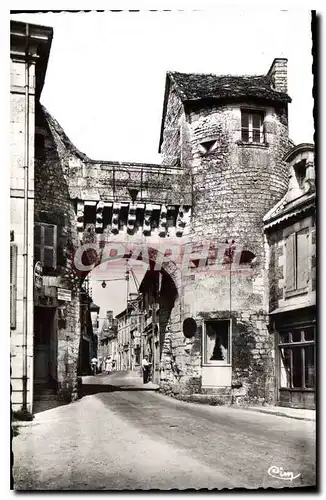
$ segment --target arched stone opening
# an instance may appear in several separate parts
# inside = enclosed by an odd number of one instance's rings
[[[148,354],[152,363],[152,380],[159,384],[164,344],[171,328],[171,321],[174,329],[180,329],[180,311],[177,319],[174,313],[180,303],[179,296],[180,271],[177,265],[156,248],[143,245],[139,248],[117,243],[109,243],[102,245],[93,242],[80,249],[74,264],[76,274],[80,276],[80,287],[85,280],[97,267],[107,263],[104,280],[110,281],[112,266],[118,266],[122,280],[126,270],[126,265],[128,261],[128,268],[133,269],[133,263],[143,262],[145,266],[145,274],[137,290],[138,294],[137,315],[142,317],[138,324],[141,329],[141,339],[140,354],[137,350],[137,362],[140,370],[139,354],[142,356]],[[126,369],[125,362],[121,365],[119,357],[118,362],[118,369]],[[127,363],[128,369],[133,369],[134,365],[131,361]],[[121,250],[118,257],[114,259],[116,249]],[[134,340],[131,335],[129,349],[132,350],[132,341]],[[133,350],[130,358],[135,355]]]

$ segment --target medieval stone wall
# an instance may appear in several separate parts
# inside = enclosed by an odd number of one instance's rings
[[[79,246],[79,241],[76,226],[76,216],[73,205],[70,200],[67,182],[58,153],[57,144],[41,107],[39,106],[36,113],[36,133],[35,166],[35,213],[34,218],[35,222],[53,224],[57,226],[57,269],[51,273],[56,277],[56,288],[60,287],[66,289],[71,290],[72,296],[71,302],[55,301],[54,304],[64,309],[63,318],[58,321],[57,330],[58,347],[57,364],[58,391],[67,400],[77,397],[77,366],[80,336],[79,296],[78,291],[78,279],[74,274],[72,261],[75,250]],[[52,290],[50,294],[56,297],[56,290]],[[42,289],[40,296],[44,295],[46,290]]]
[[[206,319],[232,319],[232,383],[228,390],[220,391],[223,396],[227,395],[230,401],[258,403],[272,401],[274,394],[274,380],[273,339],[267,330],[268,318],[268,276],[267,272],[268,246],[264,240],[262,219],[266,212],[280,199],[287,189],[288,178],[287,167],[282,158],[289,148],[286,109],[265,107],[265,144],[245,144],[241,142],[241,102],[233,105],[203,107],[192,110],[182,124],[183,130],[181,136],[186,141],[176,151],[184,159],[181,168],[191,170],[193,195],[191,228],[194,243],[202,243],[204,239],[210,239],[213,245],[230,243],[234,240],[237,251],[242,249],[251,251],[257,258],[255,265],[244,265],[240,274],[226,266],[211,272],[209,267],[204,271],[198,268],[182,278],[183,298],[182,322],[186,317],[193,317],[197,322],[198,327],[195,338],[186,340],[181,329],[172,338],[174,362],[180,367],[178,385],[170,381],[171,391],[178,387],[177,392],[211,392],[202,385],[202,326]],[[201,146],[206,140],[215,141],[213,148],[208,152]],[[177,107],[172,99],[170,110],[176,114]],[[163,152],[168,151],[171,157],[171,149],[163,148]],[[254,103],[242,103],[251,107]]]

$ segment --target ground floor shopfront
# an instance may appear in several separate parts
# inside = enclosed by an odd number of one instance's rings
[[[316,318],[315,307],[309,307],[290,312],[278,313],[271,315],[275,338],[276,351],[275,356],[277,398],[277,404],[281,406],[286,406],[296,408],[314,409],[316,400]]]
[[[80,368],[81,354],[86,366],[87,359],[91,354],[88,343],[85,347],[82,341],[81,328],[80,303],[79,296],[70,290],[58,287],[58,277],[43,276],[43,285],[34,292],[34,308],[33,315],[34,319],[33,338],[33,376],[32,381],[34,390],[33,397],[34,402],[51,396],[70,401],[77,397],[77,375]]]

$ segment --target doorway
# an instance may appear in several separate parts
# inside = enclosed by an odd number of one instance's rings
[[[35,307],[34,314],[34,385],[51,388],[55,388],[57,383],[57,349],[56,326],[56,308],[52,307]]]

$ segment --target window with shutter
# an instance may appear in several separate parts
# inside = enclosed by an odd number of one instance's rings
[[[295,258],[296,254],[295,247],[295,232],[287,238],[285,245],[285,254],[286,258],[285,265],[286,272],[285,285],[286,291],[291,291],[295,290],[296,286],[296,281],[295,277],[296,273],[296,265]]]
[[[51,269],[56,269],[56,257],[57,235],[57,227],[58,226],[44,223],[36,223],[34,230],[34,255],[35,261],[40,261],[44,268]]]
[[[308,283],[308,279],[309,253],[308,255],[309,250],[309,246],[308,242],[309,234],[308,230],[304,230],[297,233],[297,284],[296,288],[299,290],[307,288]]]
[[[16,328],[16,298],[17,276],[17,245],[11,242],[10,247],[10,325],[12,329]]]

